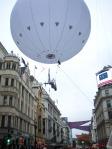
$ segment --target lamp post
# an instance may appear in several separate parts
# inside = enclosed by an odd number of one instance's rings
[[[85,148],[85,143],[86,142],[82,141],[82,147]]]

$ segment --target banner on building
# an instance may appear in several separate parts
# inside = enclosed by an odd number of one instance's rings
[[[96,74],[97,83],[98,87],[99,88],[105,85],[112,84],[112,68],[109,69],[104,71],[102,71]]]

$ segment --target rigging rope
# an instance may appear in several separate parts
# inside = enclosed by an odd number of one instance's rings
[[[89,101],[89,97],[84,93],[85,92],[81,90],[81,89],[74,81],[65,71],[61,69],[59,65],[58,66],[60,69],[65,75],[72,84],[83,94],[81,95],[84,95],[89,102],[93,105],[93,103],[90,99]]]

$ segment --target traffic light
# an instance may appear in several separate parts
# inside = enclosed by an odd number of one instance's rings
[[[9,134],[5,136],[4,139],[4,143],[7,145],[11,145],[12,143],[12,136]]]

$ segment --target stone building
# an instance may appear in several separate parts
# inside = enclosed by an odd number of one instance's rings
[[[98,90],[96,97],[94,101],[95,110],[96,120],[97,128],[97,132],[98,142],[105,143],[106,143],[110,135],[110,133],[112,129],[112,85],[107,85],[102,88]]]
[[[34,133],[35,127],[35,121],[37,121],[36,117],[37,99],[34,94],[31,87],[30,76],[28,65],[26,68],[26,66],[21,68],[20,65],[20,61],[18,57],[12,53],[11,54],[7,54],[1,59],[0,60],[0,138],[2,138],[8,134],[11,134],[13,140],[19,139],[20,137],[24,137],[24,139],[27,143],[27,144],[34,140],[35,136],[35,131]]]
[[[36,126],[37,126],[36,129],[36,142],[45,143],[45,139],[43,135],[45,130],[43,129],[45,129],[44,126],[44,109],[45,109],[44,105],[42,101],[42,87],[40,83],[36,80],[35,79],[34,77],[33,86],[32,84],[32,89],[34,93],[38,100],[37,104],[36,119],[37,119]]]
[[[97,136],[96,125],[96,120],[95,109],[93,109],[92,112],[91,126],[91,135],[92,143],[95,144],[96,144],[97,140]]]
[[[99,77],[102,82],[98,82],[101,86],[98,87],[98,90],[95,97],[94,102],[95,111],[96,123],[97,140],[98,143],[102,145],[106,145],[107,142],[110,135],[110,133],[112,129],[112,90],[111,75],[112,77],[111,71],[112,67],[108,66],[110,67],[103,67],[106,69],[104,69],[100,72]]]
[[[43,89],[43,84],[38,83],[36,80],[35,80],[33,84],[33,90],[38,96],[38,105],[37,115],[38,119],[37,132],[37,140],[41,142],[42,141],[44,141],[50,145],[57,145],[61,144],[66,145],[71,145],[72,143],[72,133],[69,127],[67,122],[68,122],[66,117],[66,121],[65,119],[61,117],[61,114],[58,108],[55,104],[55,103],[51,98],[44,88]]]
[[[1,43],[0,45],[0,139],[2,139],[9,134],[10,134],[15,144],[19,144],[19,141],[22,137],[24,144],[28,145],[35,142],[36,141],[42,142],[53,143],[58,144],[63,142],[64,135],[69,135],[67,130],[65,133],[65,122],[64,124],[61,118],[61,114],[58,108],[47,92],[45,90],[41,84],[32,76],[30,74],[29,66],[25,62],[23,58],[22,61],[24,65],[22,68],[20,64],[20,60],[12,51],[10,55],[8,53],[2,45]]]
[[[59,110],[52,99],[50,97],[44,89],[43,91],[42,98],[45,108],[45,113],[44,117],[45,123],[45,131],[44,135],[46,139],[46,140],[56,143],[61,141],[60,138],[60,118],[61,114]]]
[[[2,59],[5,55],[9,54],[8,53],[0,41],[0,59]]]
[[[61,141],[61,128],[63,127],[61,121],[62,123],[61,118],[61,114],[59,110],[55,104],[54,102],[49,95],[42,86],[42,84],[40,84],[37,82],[38,83],[33,86],[33,90],[38,94],[38,98],[39,102],[37,113],[38,117],[38,127],[37,129],[38,133],[38,137],[41,138],[42,138],[48,142],[46,143],[60,143]]]
[[[71,130],[68,124],[68,118],[66,117],[61,117],[62,124],[63,128],[62,126],[62,133],[63,131],[62,136],[62,140],[64,145],[68,145],[71,146],[72,144],[72,128]]]

